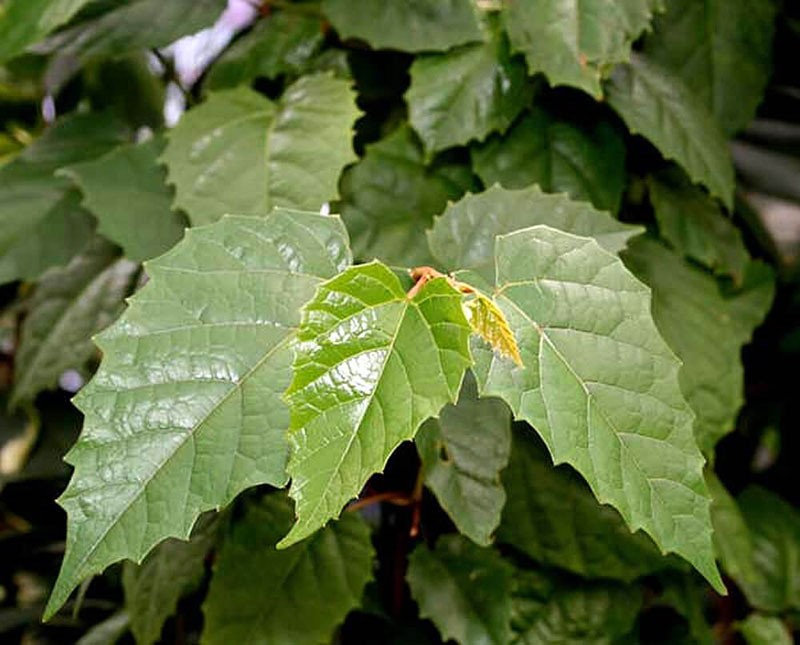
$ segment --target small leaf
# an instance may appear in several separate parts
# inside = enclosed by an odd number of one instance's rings
[[[130,620],[126,611],[120,611],[113,614],[108,618],[88,629],[74,645],[112,645],[118,642],[128,631],[130,627]]]
[[[291,409],[289,473],[292,479],[290,493],[296,503],[297,523],[278,546],[291,546],[338,516],[344,504],[356,496],[372,474],[382,471],[389,456],[402,441],[413,439],[420,425],[429,417],[437,416],[444,405],[455,401],[471,358],[468,346],[470,329],[462,310],[461,295],[444,277],[428,281],[412,299],[408,298],[397,276],[384,265],[375,262],[348,269],[320,286],[314,299],[305,307],[295,349],[294,378],[285,395]]]
[[[523,366],[516,340],[504,314],[489,298],[479,292],[475,297],[467,302],[465,308],[468,320],[473,331],[479,335],[498,355],[511,359],[519,368]]]
[[[752,613],[743,621],[738,624],[738,628],[748,645],[792,645],[794,642],[792,635],[784,622],[778,616],[772,616],[756,613]]]

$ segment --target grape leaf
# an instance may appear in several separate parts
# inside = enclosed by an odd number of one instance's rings
[[[551,85],[568,85],[577,87],[598,98],[602,96],[600,81],[614,64],[629,60],[632,42],[650,25],[654,10],[660,6],[662,0],[619,0],[611,3],[606,0],[542,0],[535,2],[504,1],[504,21],[514,50],[524,53],[530,73],[544,72]]]
[[[350,610],[360,605],[365,585],[372,577],[373,550],[368,526],[355,513],[349,513],[308,539],[286,550],[275,550],[275,544],[291,525],[293,517],[292,508],[283,494],[272,494],[259,505],[251,505],[243,519],[237,523],[223,545],[215,566],[208,596],[203,606],[205,626],[201,641],[209,645],[235,643],[273,645],[316,645],[329,640],[335,627],[342,622]]]
[[[8,0],[0,12],[0,64],[24,52],[27,47],[43,38],[56,29],[66,23],[86,5],[92,0]]]
[[[336,196],[336,186],[342,168],[356,159],[351,143],[352,127],[358,113],[347,81],[335,79],[330,73],[303,77],[287,89],[280,101],[275,104],[256,92],[244,87],[212,94],[207,101],[186,114],[168,136],[169,143],[161,159],[168,165],[169,181],[177,187],[175,205],[186,211],[193,224],[211,223],[226,213],[261,214],[275,206],[315,210]]]
[[[447,207],[444,214],[436,219],[428,235],[431,250],[438,261],[449,270],[474,270],[487,280],[494,282],[495,241],[496,236],[539,224],[544,224],[576,234],[595,237],[602,246],[612,252],[622,249],[629,238],[643,229],[623,224],[586,203],[570,201],[565,195],[546,195],[536,186],[521,190],[510,190],[494,186],[482,193],[470,195]]]
[[[431,550],[420,544],[410,556],[407,577],[412,596],[419,606],[421,617],[432,620],[445,640],[452,640],[464,644],[475,643],[505,645],[510,642],[510,631],[512,568],[494,550],[478,547],[461,536],[449,535],[439,538],[435,550]]]
[[[11,404],[16,405],[22,402],[32,402],[40,391],[55,388],[62,373],[69,369],[82,370],[96,351],[91,337],[114,320],[123,308],[123,301],[130,291],[138,268],[133,262],[119,259],[115,248],[100,238],[96,238],[83,253],[77,256],[62,270],[52,270],[42,277],[30,302],[14,364],[15,374]]]
[[[780,617],[756,613],[752,613],[743,621],[738,624],[738,628],[748,645],[792,645],[794,642],[792,635],[785,624]]]
[[[485,143],[471,146],[471,156],[476,173],[487,187],[497,182],[510,189],[524,188],[534,184],[551,193],[565,192],[575,200],[590,201],[596,208],[614,213],[618,211],[626,183],[625,152],[624,142],[617,129],[606,120],[592,119],[582,112],[581,123],[565,120],[544,107],[536,107],[517,121],[504,136],[493,135]]]
[[[708,492],[702,477],[703,458],[692,435],[693,414],[681,394],[678,382],[679,361],[661,338],[651,318],[649,290],[626,270],[619,258],[602,249],[596,241],[537,225],[496,239],[497,272],[496,304],[504,311],[518,342],[523,362],[522,370],[475,342],[476,374],[483,395],[504,397],[518,419],[530,422],[543,438],[556,464],[569,463],[586,479],[598,499],[618,509],[631,530],[643,529],[664,552],[675,552],[695,566],[716,589],[724,590],[713,556]]]
[[[97,159],[63,168],[59,173],[70,178],[83,192],[83,206],[95,215],[99,223],[98,231],[122,247],[129,258],[136,261],[146,260],[166,252],[182,237],[185,228],[183,218],[172,210],[173,192],[166,184],[166,171],[156,160],[166,144],[162,139],[153,139],[148,142],[121,146]]]
[[[461,294],[443,277],[428,281],[413,298],[408,298],[397,276],[379,262],[350,268],[321,286],[313,300],[305,307],[295,349],[294,378],[285,395],[291,409],[289,474],[292,479],[290,493],[296,503],[297,522],[279,546],[293,545],[339,515],[344,504],[357,495],[370,476],[382,470],[393,450],[403,441],[412,439],[420,425],[457,397],[466,368],[472,363],[467,342],[471,331],[462,311]]]
[[[500,521],[500,515],[507,498],[498,474],[508,463],[510,448],[510,413],[506,405],[497,398],[478,399],[475,380],[470,374],[465,380],[456,405],[449,405],[443,408],[438,419],[431,419],[422,426],[416,438],[425,473],[425,483],[433,492],[460,532],[478,544],[487,545]]]
[[[411,67],[411,85],[405,97],[409,110],[409,121],[420,137],[428,154],[450,147],[465,144],[474,139],[481,140],[494,131],[504,132],[530,100],[532,94],[524,62],[519,58],[511,56],[507,39],[497,20],[489,16],[486,25],[491,38],[485,42],[467,45],[442,53],[427,54],[417,57]]]
[[[703,184],[730,209],[733,203],[734,171],[726,141],[714,120],[697,98],[677,77],[640,55],[634,55],[630,64],[621,65],[616,68],[607,87],[607,102],[618,112],[633,134],[640,134],[654,144],[665,158],[674,160],[683,167],[694,182]]]
[[[66,458],[75,468],[72,481],[59,501],[68,514],[66,555],[45,613],[51,617],[81,579],[124,557],[139,562],[155,544],[168,537],[187,537],[199,513],[228,503],[242,489],[258,484],[284,485],[287,450],[285,432],[290,417],[280,395],[291,380],[291,340],[299,320],[299,307],[312,296],[317,285],[350,264],[345,232],[339,219],[278,209],[267,217],[228,216],[208,227],[192,229],[172,251],[146,264],[150,282],[134,297],[122,318],[97,338],[104,357],[97,374],[74,400],[85,416],[83,434]]]
[[[444,51],[456,46],[482,40],[483,35],[473,0],[361,0],[357,3],[347,0],[323,0],[323,11],[342,38],[357,38],[365,41],[375,48],[388,48],[414,52],[423,51]]]

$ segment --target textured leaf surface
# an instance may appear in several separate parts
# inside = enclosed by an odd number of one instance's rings
[[[642,236],[632,241],[622,256],[631,270],[653,290],[652,313],[659,331],[683,363],[680,372],[680,383],[685,397],[697,415],[694,426],[696,438],[703,452],[710,452],[718,440],[734,428],[735,420],[743,401],[743,369],[740,356],[742,347],[749,342],[754,330],[763,320],[772,302],[774,291],[774,278],[771,270],[762,263],[752,262],[747,266],[741,290],[725,292],[712,275],[690,264],[652,238]]]
[[[684,168],[693,181],[704,185],[730,209],[733,203],[734,173],[726,141],[711,115],[688,88],[674,75],[641,56],[634,56],[631,63],[617,67],[607,87],[607,102],[617,111],[633,133],[647,138],[668,159],[673,159]]]
[[[336,197],[336,186],[342,168],[356,158],[352,148],[352,127],[358,113],[348,82],[324,74],[304,77],[288,88],[279,102],[274,104],[256,92],[243,87],[214,94],[203,104],[187,113],[169,135],[169,143],[162,158],[169,168],[169,181],[176,186],[176,206],[185,210],[194,224],[210,223],[227,213],[246,214],[262,214],[277,206],[318,211],[323,204]]]
[[[92,0],[9,0],[3,7],[0,16],[0,63],[22,53],[30,45],[45,37],[51,32],[64,24]]]
[[[580,88],[596,97],[602,96],[600,80],[613,64],[629,60],[632,43],[650,24],[654,10],[661,4],[659,0],[544,0],[533,2],[504,1],[505,24],[514,49],[525,54],[530,73],[544,72],[551,85],[568,85]]]
[[[470,0],[361,0],[357,3],[347,0],[323,0],[323,11],[342,38],[357,38],[365,41],[375,48],[387,48],[408,51],[444,51],[456,46],[480,40],[483,36],[474,3]]]
[[[586,479],[598,499],[617,508],[632,530],[644,529],[664,552],[675,552],[690,562],[718,589],[723,588],[713,557],[708,493],[702,477],[703,458],[692,435],[693,414],[681,394],[678,382],[679,361],[658,334],[650,313],[650,289],[635,279],[615,256],[602,249],[596,241],[538,226],[497,238],[497,275],[495,300],[506,315],[518,341],[524,366],[523,370],[478,346],[474,347],[481,394],[504,397],[518,419],[530,422],[543,438],[556,464],[569,463]]]
[[[60,172],[73,180],[83,192],[83,206],[95,215],[99,223],[98,231],[122,247],[127,257],[136,261],[146,260],[166,252],[182,237],[185,225],[182,217],[172,210],[173,192],[166,184],[166,171],[156,160],[165,147],[162,139],[153,139],[145,143],[123,145],[97,159],[68,167]]]
[[[204,603],[205,625],[201,641],[209,645],[236,643],[252,645],[316,645],[330,640],[335,627],[343,621],[350,610],[360,605],[364,587],[372,577],[373,550],[368,526],[355,513],[348,513],[308,539],[285,550],[275,550],[275,543],[290,527],[293,517],[291,506],[282,494],[272,494],[259,505],[252,505],[243,519],[236,524],[223,546],[215,566],[208,597]]]
[[[46,273],[38,284],[22,327],[22,332],[14,363],[15,373],[12,403],[32,402],[40,391],[55,388],[62,373],[69,369],[82,371],[96,350],[90,337],[112,322],[122,310],[123,300],[131,290],[137,267],[135,263],[117,258],[117,252],[110,244],[98,238],[80,255],[73,259],[66,268]]]
[[[140,561],[154,545],[168,537],[187,537],[199,513],[227,504],[242,489],[258,484],[284,485],[287,450],[285,434],[290,414],[280,398],[291,379],[291,352],[289,344],[299,320],[299,308],[312,297],[317,285],[350,264],[344,229],[338,219],[280,209],[266,218],[229,216],[214,225],[191,231],[172,251],[147,265],[150,282],[134,297],[122,318],[97,338],[104,357],[97,374],[74,401],[86,416],[81,438],[66,458],[76,468],[70,485],[59,501],[68,513],[67,552],[46,612],[48,616],[60,607],[80,580],[123,558]]]
[[[524,61],[520,58],[511,56],[507,39],[496,20],[490,18],[486,25],[491,37],[485,42],[463,46],[445,53],[424,55],[416,58],[411,67],[411,85],[405,96],[409,109],[409,120],[429,153],[467,143],[474,139],[481,140],[494,131],[504,132],[531,99],[531,90]]]
[[[444,639],[464,644],[488,644],[505,645],[510,642],[510,630],[512,569],[495,551],[477,546],[460,536],[449,535],[439,538],[435,550],[431,550],[422,545],[418,546],[410,556],[407,578],[412,596],[419,606],[420,615],[433,621]]]
[[[748,645],[792,645],[794,642],[793,638],[783,621],[779,617],[753,613],[739,624],[739,630],[744,637]]]
[[[478,397],[474,378],[467,376],[456,405],[448,405],[441,411],[439,419],[431,419],[424,424],[416,439],[425,472],[425,482],[461,533],[480,545],[488,545],[500,520],[500,516],[507,497],[498,475],[508,462],[511,445],[510,425],[511,417],[507,405],[498,399]]]
[[[472,299],[465,302],[465,313],[473,331],[493,349],[499,356],[507,358],[515,362],[520,367],[522,363],[515,337],[504,314],[491,299],[484,294],[479,292]]]
[[[644,50],[649,58],[678,75],[715,116],[724,132],[731,134],[744,127],[754,116],[772,72],[772,43],[776,5],[770,0],[666,0],[664,13],[656,17],[653,33],[645,39]]]
[[[494,186],[485,192],[467,196],[448,207],[443,215],[435,220],[433,228],[428,234],[431,250],[438,261],[449,270],[474,270],[493,284],[495,273],[495,240],[497,236],[532,226],[543,224],[579,235],[595,237],[602,246],[612,252],[622,249],[630,237],[642,230],[638,227],[623,224],[586,203],[572,201],[564,195],[546,195],[536,186],[523,190],[509,190]]]
[[[425,165],[423,152],[413,132],[403,126],[381,141],[366,147],[366,154],[360,162],[345,172],[341,180],[342,216],[352,237],[354,256],[365,260],[378,258],[386,263],[409,267],[430,264],[431,257],[424,240],[424,232],[431,224],[435,215],[443,211],[449,200],[457,199],[473,186],[471,170],[468,166],[454,161],[446,154],[440,157],[429,166]]]
[[[618,210],[626,182],[625,155],[624,141],[616,129],[608,121],[585,119],[580,123],[562,119],[544,108],[538,107],[517,121],[504,136],[492,136],[484,144],[472,146],[471,155],[476,172],[486,186],[498,183],[509,189],[518,189],[537,184],[544,190],[552,193],[565,192],[573,199],[591,202],[596,208],[614,213]]]
[[[533,559],[547,566],[556,566],[583,576],[616,579],[627,582],[675,564],[662,556],[651,540],[642,533],[632,534],[616,510],[599,504],[584,482],[565,466],[555,467],[545,449],[531,431],[527,429],[522,432],[515,432],[510,461],[501,478],[508,495],[497,537],[498,541],[512,545]]]
[[[420,426],[428,417],[437,416],[443,406],[456,400],[466,368],[472,363],[467,342],[471,331],[461,308],[461,295],[443,277],[431,280],[410,300],[396,275],[383,264],[375,262],[351,268],[323,284],[312,301],[305,307],[295,349],[294,378],[285,396],[291,409],[289,474],[292,479],[290,493],[295,501],[298,520],[280,546],[288,546],[308,536],[331,519],[338,517],[344,504],[357,495],[370,476],[382,470],[393,450],[403,441],[412,439]]]

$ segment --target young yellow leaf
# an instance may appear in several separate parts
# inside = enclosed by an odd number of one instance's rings
[[[485,295],[478,293],[474,299],[466,303],[467,318],[473,331],[479,335],[500,355],[510,359],[519,366],[523,365],[515,337],[503,312]]]

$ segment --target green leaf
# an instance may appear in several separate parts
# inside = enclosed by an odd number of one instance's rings
[[[354,255],[365,260],[377,258],[390,264],[405,266],[416,266],[430,263],[431,257],[424,240],[424,232],[431,224],[435,215],[443,211],[449,200],[457,199],[474,186],[471,169],[447,154],[440,156],[429,166],[425,165],[423,152],[413,132],[408,127],[401,127],[385,138],[366,147],[366,153],[362,160],[344,173],[341,183],[342,202],[340,211],[352,238]]]
[[[748,645],[791,645],[794,641],[792,635],[787,628],[786,624],[778,617],[756,613],[752,613],[743,621],[738,624],[738,628]]]
[[[550,193],[566,192],[573,199],[591,202],[596,208],[614,213],[618,211],[627,180],[625,165],[625,144],[618,131],[607,121],[583,117],[582,123],[567,121],[545,108],[537,107],[516,122],[504,136],[493,136],[483,144],[471,147],[471,156],[476,173],[487,187],[497,182],[510,189],[525,188],[535,183]]]
[[[101,622],[93,626],[82,635],[80,639],[75,642],[75,645],[113,645],[119,641],[128,631],[130,627],[130,620],[126,611],[120,611],[113,614],[108,618]]]
[[[579,235],[595,237],[602,246],[614,253],[623,248],[630,237],[640,232],[642,228],[623,224],[586,203],[570,201],[565,195],[546,195],[536,186],[521,190],[508,190],[494,185],[483,193],[468,195],[456,203],[448,206],[444,214],[436,219],[433,227],[428,234],[431,250],[438,261],[449,270],[469,269],[475,271],[488,281],[494,282],[495,240],[497,236],[532,226],[543,224]]]
[[[649,58],[677,75],[714,115],[724,133],[732,134],[744,127],[754,116],[772,72],[772,46],[776,8],[773,0],[666,0],[666,12],[654,20],[654,33],[647,36],[643,49]]]
[[[61,572],[47,607],[46,618],[53,615],[80,580],[123,558],[140,562],[153,546],[168,537],[186,538],[200,513],[226,504],[245,488],[264,483],[280,486],[286,482],[285,465],[288,449],[285,434],[290,415],[280,396],[291,380],[291,340],[300,321],[299,308],[312,296],[318,284],[350,264],[345,232],[339,219],[279,209],[267,217],[226,217],[211,226],[191,230],[173,250],[146,265],[150,281],[132,300],[123,317],[97,338],[104,357],[96,376],[74,400],[85,416],[83,434],[66,458],[75,468],[71,483],[59,501],[68,513],[67,546]]]
[[[515,433],[510,461],[501,478],[508,495],[497,537],[498,541],[515,547],[534,560],[548,566],[556,566],[586,577],[616,579],[629,582],[637,578],[674,565],[670,560],[663,557],[650,539],[642,533],[632,534],[617,511],[610,507],[599,504],[585,483],[570,469],[564,466],[554,467],[547,451],[528,429]]]
[[[170,538],[158,545],[139,566],[127,561],[123,569],[122,582],[125,595],[125,606],[129,616],[131,629],[136,638],[137,645],[149,645],[159,641],[164,623],[176,610],[181,597],[195,590],[204,578],[206,556],[216,541],[219,524],[215,515],[200,518],[197,523],[188,542]]]
[[[329,641],[336,626],[342,623],[350,610],[360,605],[365,585],[372,577],[373,550],[368,526],[355,513],[349,513],[308,539],[285,550],[275,550],[275,544],[291,525],[293,518],[292,508],[283,494],[272,494],[259,505],[252,504],[225,542],[215,566],[208,596],[203,606],[205,625],[201,641],[208,645],[239,643],[271,645],[314,645]]]
[[[83,253],[75,257],[65,269],[48,271],[41,279],[31,300],[22,328],[20,343],[16,353],[14,365],[15,373],[12,405],[32,402],[40,391],[55,388],[62,373],[69,369],[83,370],[96,351],[91,339],[93,335],[114,321],[123,308],[123,300],[131,291],[138,266],[134,263],[117,257],[116,249],[100,238],[96,238]]]
[[[774,278],[772,270],[761,262],[750,262],[746,268],[742,286],[738,291],[724,290],[712,275],[694,266],[651,238],[642,236],[632,241],[622,255],[628,267],[653,290],[652,313],[659,331],[683,363],[680,372],[681,389],[696,415],[693,432],[701,449],[709,455],[719,439],[734,429],[736,417],[743,402],[743,370],[740,354],[743,346],[749,342],[755,328],[762,322],[772,303],[774,291]]]
[[[749,261],[749,256],[740,232],[714,200],[708,197],[699,187],[693,186],[678,168],[648,177],[647,184],[661,237],[680,253],[723,275],[729,275],[740,283]]]
[[[453,640],[462,644],[487,644],[505,645],[510,642],[510,630],[512,569],[494,550],[478,547],[461,536],[450,535],[439,538],[434,551],[420,544],[410,556],[407,577],[412,596],[419,606],[421,617],[432,620],[445,640]]]
[[[370,476],[382,470],[394,449],[403,441],[413,439],[420,425],[457,397],[466,368],[472,363],[468,345],[470,329],[462,311],[461,296],[444,277],[428,281],[413,298],[408,298],[397,276],[384,265],[375,262],[348,269],[322,285],[313,300],[305,307],[295,349],[294,378],[285,395],[291,410],[289,437],[291,454],[287,470],[292,479],[290,493],[296,503],[297,522],[279,546],[293,545],[339,515],[344,504],[357,495]]]
[[[83,193],[83,206],[94,214],[99,223],[98,231],[122,247],[127,257],[136,261],[146,260],[166,252],[182,237],[184,230],[183,218],[172,210],[173,192],[166,184],[166,170],[157,162],[165,144],[164,139],[153,139],[145,143],[123,145],[97,159],[68,167],[58,172],[73,181]]]
[[[690,642],[696,645],[715,645],[718,641],[714,634],[706,616],[709,592],[706,584],[696,576],[692,575],[672,573],[660,576],[659,583],[663,590],[657,601],[659,605],[665,605],[672,608],[686,620],[691,638]]]
[[[607,102],[618,112],[633,134],[640,134],[654,144],[665,158],[674,160],[686,170],[692,181],[703,184],[728,207],[733,207],[734,171],[726,141],[712,117],[691,91],[675,76],[642,56],[635,55],[630,64],[617,66],[607,88]]]
[[[168,165],[169,181],[177,187],[175,205],[187,213],[194,224],[210,223],[227,213],[262,214],[274,206],[315,210],[336,196],[339,174],[344,166],[357,159],[351,145],[352,127],[358,113],[347,81],[338,80],[328,73],[303,77],[290,87],[277,104],[245,87],[212,94],[206,102],[186,114],[168,136],[169,143],[161,159]]]
[[[409,121],[420,137],[428,154],[450,147],[465,144],[474,139],[481,140],[493,132],[504,132],[530,100],[532,94],[524,62],[519,58],[511,56],[507,38],[496,20],[487,18],[487,27],[491,39],[482,43],[466,45],[445,53],[424,55],[416,58],[410,69],[411,85],[405,96],[409,111]]]
[[[59,27],[66,23],[86,5],[92,0],[8,0],[0,10],[0,64],[24,52],[26,48],[40,40]]]
[[[423,51],[444,51],[459,45],[482,40],[483,34],[473,0],[361,0],[355,4],[350,0],[323,0],[323,11],[342,38],[356,38],[365,41],[376,49],[387,48],[414,52]]]
[[[520,2],[504,0],[504,21],[514,51],[524,52],[531,75],[542,71],[552,85],[568,85],[580,88],[597,98],[602,96],[600,81],[614,64],[629,60],[632,42],[650,25],[654,10],[660,6],[662,0],[619,0],[610,3],[605,0],[540,0],[536,2]]]
[[[743,579],[739,582],[749,602],[756,608],[772,612],[800,609],[800,515],[794,507],[770,491],[756,486],[749,486],[738,498],[739,506],[752,536],[755,566],[759,576],[749,584]]]
[[[693,564],[716,589],[724,589],[713,559],[708,493],[702,477],[703,458],[692,435],[693,415],[680,392],[678,381],[679,361],[658,334],[650,313],[650,291],[627,271],[618,257],[602,249],[596,241],[537,225],[496,239],[497,271],[496,302],[505,313],[519,345],[524,369],[475,344],[476,374],[483,395],[500,396],[509,403],[517,419],[530,422],[542,436],[556,464],[569,463],[586,479],[598,499],[618,509],[631,530],[644,529],[664,552],[675,552]]]
[[[449,405],[442,409],[439,419],[431,419],[424,424],[416,439],[425,472],[425,483],[433,492],[460,532],[478,544],[488,545],[499,523],[506,496],[498,475],[508,462],[511,445],[510,425],[511,417],[507,407],[501,400],[489,398],[479,399],[474,379],[471,375],[464,381],[457,405]]]

